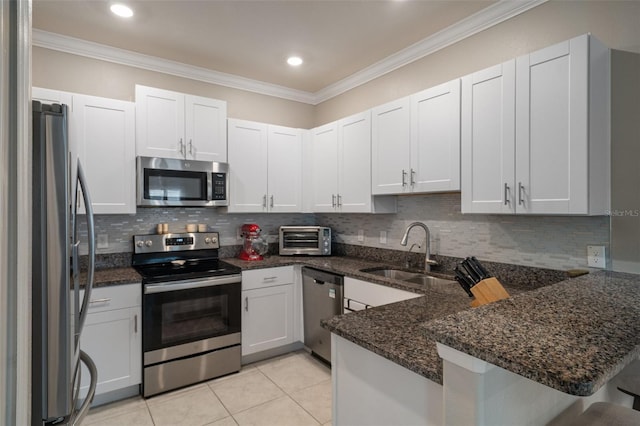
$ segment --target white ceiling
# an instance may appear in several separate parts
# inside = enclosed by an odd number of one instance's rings
[[[338,83],[426,39],[432,38],[458,23],[468,21],[488,7],[501,6],[494,0],[260,0],[121,0],[134,9],[136,15],[128,20],[116,17],[109,10],[110,0],[33,0],[33,29],[54,33],[252,80],[312,94]],[[298,68],[289,67],[284,60],[291,54],[302,56],[306,62]]]

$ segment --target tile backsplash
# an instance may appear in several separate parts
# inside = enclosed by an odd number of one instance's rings
[[[609,245],[609,217],[501,215],[464,215],[460,213],[460,193],[448,193],[398,197],[398,213],[378,215],[364,214],[317,214],[316,219],[319,225],[332,227],[337,242],[399,250],[409,250],[414,243],[419,244],[420,248],[414,247],[413,251],[424,252],[425,233],[421,228],[412,228],[406,248],[399,244],[407,226],[414,221],[424,222],[430,228],[432,253],[461,258],[474,255],[480,259],[498,262],[556,269],[567,269],[587,266],[586,246],[590,244]],[[361,229],[364,234],[364,242],[358,241],[358,233]],[[386,234],[387,244],[381,243],[381,231]]]
[[[586,267],[586,246],[590,244],[609,245],[609,217],[486,215],[464,215],[460,213],[460,193],[398,196],[398,213],[377,215],[369,214],[228,214],[214,208],[138,208],[136,215],[98,215],[95,219],[97,237],[106,235],[109,247],[96,249],[98,253],[132,252],[132,235],[154,233],[157,223],[168,223],[170,232],[182,232],[188,223],[205,223],[211,230],[219,232],[222,246],[239,245],[238,232],[243,223],[259,223],[269,242],[277,241],[278,226],[315,224],[332,227],[335,242],[397,250],[409,250],[414,243],[421,246],[412,250],[424,253],[424,232],[421,228],[412,229],[406,248],[399,244],[405,229],[413,221],[424,222],[430,228],[432,253],[455,257],[475,256],[483,260],[555,269]],[[358,240],[359,230],[363,231],[364,242]],[[381,232],[386,235],[387,243],[381,243]]]
[[[186,224],[204,224],[208,225],[209,230],[219,232],[221,246],[230,246],[240,244],[239,229],[244,223],[256,223],[260,225],[262,232],[269,242],[277,242],[279,225],[306,225],[315,223],[315,217],[310,214],[226,214],[215,208],[138,208],[136,215],[96,215],[95,220],[95,230],[96,238],[106,235],[108,240],[108,248],[97,248],[97,253],[133,252],[132,235],[152,234],[156,232],[156,224],[161,223],[168,223],[169,232],[185,232]],[[84,220],[79,223],[82,241],[86,240],[86,234]],[[86,254],[86,245],[80,249],[82,254]]]

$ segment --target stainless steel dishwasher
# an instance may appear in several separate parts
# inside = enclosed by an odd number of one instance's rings
[[[303,289],[304,335],[304,343],[311,350],[313,354],[330,363],[331,359],[331,333],[320,325],[321,320],[330,318],[343,313],[343,276],[307,267],[302,267]]]

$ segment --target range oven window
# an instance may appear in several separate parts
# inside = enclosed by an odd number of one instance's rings
[[[240,332],[241,285],[236,283],[201,288],[146,294],[143,301],[144,321],[143,345],[146,352],[233,333]]]
[[[204,200],[208,200],[208,174],[204,172],[180,171],[156,169],[144,169],[144,198],[150,200],[195,201]]]

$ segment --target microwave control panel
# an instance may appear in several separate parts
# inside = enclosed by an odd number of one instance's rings
[[[226,200],[226,173],[214,172],[212,175],[212,200]]]

